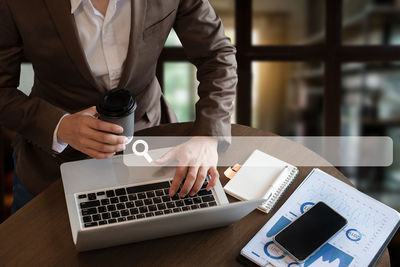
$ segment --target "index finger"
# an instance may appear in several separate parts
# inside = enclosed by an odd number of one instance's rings
[[[90,117],[89,118],[88,123],[90,128],[106,132],[114,133],[116,134],[122,134],[124,129],[120,126],[116,124],[114,124],[97,119]]]

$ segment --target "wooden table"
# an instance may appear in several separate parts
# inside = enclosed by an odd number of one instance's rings
[[[240,266],[236,259],[240,251],[273,214],[266,215],[258,211],[253,212],[235,224],[226,227],[192,233],[105,249],[81,253],[77,253],[73,244],[61,180],[57,180],[23,208],[0,225],[0,265],[19,266],[73,266],[77,265],[86,266],[120,265],[159,266]],[[142,131],[136,135],[178,135],[185,135],[190,131],[191,123],[164,125]],[[237,136],[264,136],[269,134],[262,131],[233,124],[232,135]],[[300,168],[299,176],[279,202],[278,206],[282,205],[287,198],[313,168]],[[350,183],[338,170],[332,167],[320,168],[343,181]],[[389,254],[387,248],[377,266],[390,266]],[[221,180],[223,185],[227,182],[225,177],[221,175]],[[304,148],[304,154],[313,153]],[[220,174],[225,168],[219,168]]]

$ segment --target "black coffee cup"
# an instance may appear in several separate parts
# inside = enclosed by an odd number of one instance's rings
[[[134,97],[130,93],[130,92],[124,89],[117,88],[109,91],[103,96],[101,98],[96,107],[99,114],[99,119],[108,122],[121,126],[124,130],[121,135],[126,136],[128,139],[127,143],[131,142],[134,132],[134,115],[137,105]]]

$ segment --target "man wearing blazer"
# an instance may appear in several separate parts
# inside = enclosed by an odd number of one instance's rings
[[[183,178],[188,175],[180,195],[195,194],[203,182],[207,173],[213,177],[210,188],[219,177],[215,167],[217,159],[217,141],[210,136],[230,136],[230,117],[232,113],[237,78],[236,72],[235,49],[225,35],[221,22],[207,0],[0,0],[0,124],[18,133],[14,144],[16,172],[14,179],[14,212],[60,176],[59,167],[61,163],[87,157],[106,158],[124,149],[125,138],[114,134],[122,133],[122,127],[97,120],[95,106],[100,96],[107,91],[116,87],[127,89],[135,96],[138,104],[136,112],[135,131],[177,120],[164,97],[155,75],[157,61],[170,30],[174,28],[182,43],[187,57],[197,68],[197,76],[200,83],[198,90],[200,99],[196,105],[196,119],[191,133],[194,137],[178,151],[172,151],[158,162],[163,163],[174,158],[186,151],[194,152],[189,154],[213,159],[215,166],[178,167],[170,191],[171,195],[175,194]],[[32,63],[34,71],[34,84],[30,96],[26,96],[18,90],[21,61],[23,57]],[[186,156],[187,163],[192,162],[194,156]]]

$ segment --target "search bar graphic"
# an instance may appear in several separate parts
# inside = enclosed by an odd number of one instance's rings
[[[151,163],[153,160],[149,154],[148,153],[149,147],[146,141],[139,139],[133,143],[132,148],[133,153],[137,156],[142,156],[146,159],[148,163]],[[139,145],[143,145],[144,147],[143,151],[139,152],[137,149],[138,144]]]

